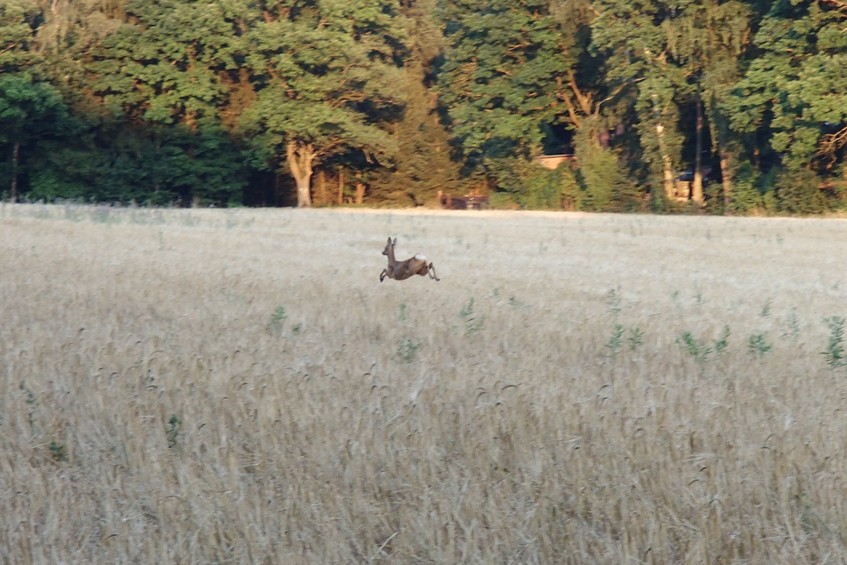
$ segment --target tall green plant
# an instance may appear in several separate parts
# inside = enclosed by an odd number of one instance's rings
[[[844,337],[845,318],[838,316],[834,316],[823,319],[830,331],[827,347],[823,354],[825,356],[827,365],[833,368],[841,367],[847,365],[847,354],[845,354]]]

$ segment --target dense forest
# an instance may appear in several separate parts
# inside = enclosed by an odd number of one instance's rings
[[[847,0],[300,0],[3,0],[0,4],[0,197],[5,200],[97,202],[148,205],[254,206],[360,204],[372,206],[427,205],[437,201],[437,194],[483,193],[498,207],[603,211],[702,211],[718,214],[811,214],[847,208]],[[542,165],[544,155],[566,155],[555,170]]]

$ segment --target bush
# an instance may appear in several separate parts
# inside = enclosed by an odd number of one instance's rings
[[[592,211],[637,211],[643,206],[638,189],[623,169],[616,153],[610,149],[601,147],[596,141],[587,127],[576,135],[576,156],[579,166],[576,176],[583,195],[579,208]]]
[[[499,189],[492,198],[491,206],[507,208],[514,203],[524,209],[561,210],[564,202],[576,202],[579,197],[579,189],[574,174],[566,164],[554,170],[546,169],[531,161],[524,160],[500,161],[497,167],[490,168]]]
[[[554,170],[550,170],[533,164],[531,170],[526,174],[524,189],[518,199],[523,208],[532,209],[562,209],[564,200],[575,202],[578,196],[578,186],[573,173],[566,163]]]
[[[821,179],[812,171],[806,169],[782,171],[778,176],[775,189],[778,211],[793,214],[820,214],[832,208],[825,194],[819,188]]]
[[[724,212],[741,215],[759,212],[767,214],[774,212],[776,205],[774,201],[773,186],[774,173],[764,174],[757,171],[751,163],[743,163],[735,172],[729,202]]]

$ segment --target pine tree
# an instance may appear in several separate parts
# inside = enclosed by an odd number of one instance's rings
[[[394,188],[383,196],[388,202],[413,202],[418,205],[434,201],[439,191],[451,192],[454,188],[459,175],[458,165],[452,160],[449,134],[443,124],[442,109],[439,105],[438,90],[434,82],[434,66],[438,57],[443,53],[443,42],[436,15],[436,0],[409,0],[403,10],[408,25],[407,42],[408,52],[403,65],[407,97],[403,113],[394,130],[398,150],[393,178],[386,182]]]

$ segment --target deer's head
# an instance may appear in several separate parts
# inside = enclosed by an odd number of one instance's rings
[[[396,238],[392,241],[393,240],[389,237],[387,241],[387,243],[382,253],[384,255],[388,256],[394,246],[396,246]]]

